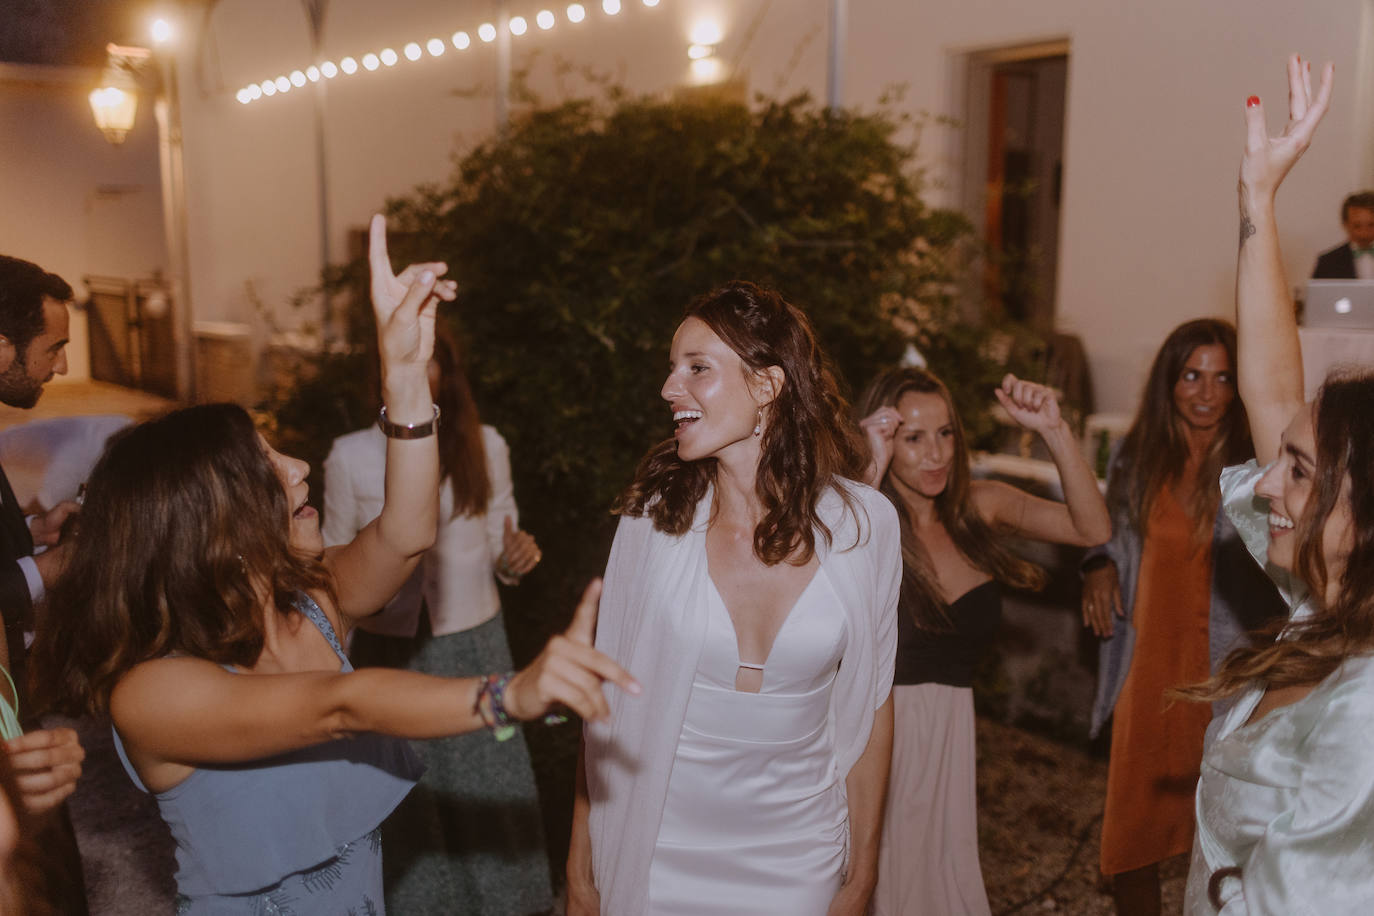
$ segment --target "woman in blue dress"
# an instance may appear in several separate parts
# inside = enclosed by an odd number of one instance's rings
[[[450,679],[388,669],[351,670],[340,645],[355,619],[383,604],[404,582],[435,537],[440,471],[428,375],[438,301],[456,295],[442,264],[421,264],[393,276],[381,217],[371,227],[372,298],[378,330],[384,408],[379,422],[387,436],[387,501],[380,515],[349,543],[325,550],[316,513],[306,504],[308,464],[279,454],[257,435],[246,411],[226,404],[186,408],[116,436],[92,473],[69,567],[50,597],[50,617],[35,655],[49,705],[112,716],[117,746],[135,783],[154,794],[177,845],[178,914],[382,913],[380,843],[376,828],[412,786],[420,771],[404,739],[448,736],[538,718],[558,702],[593,720],[607,713],[602,680],[637,689],[625,673],[590,646],[599,587],[588,588],[568,636],[555,637],[530,667],[518,673]]]

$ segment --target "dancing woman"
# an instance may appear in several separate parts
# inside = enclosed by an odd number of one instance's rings
[[[645,677],[645,696],[613,706],[609,721],[587,726],[568,866],[570,912],[666,916],[863,914],[873,886],[891,737],[891,687],[900,563],[896,513],[878,493],[855,481],[864,471],[863,449],[806,317],[772,290],[735,282],[692,302],[672,341],[669,374],[661,392],[676,428],[673,437],[649,451],[619,505],[621,520],[607,568],[597,647]]]
[[[395,277],[387,257],[383,221],[375,216],[371,228],[372,295],[380,344],[387,453],[386,505],[349,544],[325,551],[315,511],[306,505],[308,465],[274,451],[255,431],[247,412],[230,404],[183,409],[119,433],[93,470],[69,567],[50,597],[53,614],[35,653],[45,696],[67,710],[110,714],[130,778],[154,795],[176,842],[179,914],[258,913],[286,909],[305,915],[383,911],[377,826],[411,787],[419,771],[404,738],[441,737],[538,717],[557,701],[594,720],[606,714],[603,678],[635,690],[630,677],[590,647],[597,588],[589,587],[567,637],[555,637],[530,667],[509,677],[449,679],[381,668],[352,672],[340,646],[349,626],[394,595],[433,540],[437,523],[439,467],[427,373],[437,301],[455,296],[442,264],[417,265]]]
[[[1112,540],[1088,552],[1083,563],[1083,614],[1101,638],[1097,697],[1093,707],[1092,734],[1095,738],[1109,718],[1113,723],[1101,851],[1101,871],[1111,879],[1118,914],[1160,913],[1159,863],[1192,848],[1193,797],[1210,709],[1188,703],[1163,708],[1166,688],[1203,680],[1247,632],[1286,612],[1271,583],[1254,564],[1231,523],[1217,512],[1220,496],[1216,483],[1221,468],[1253,457],[1247,417],[1235,385],[1236,339],[1233,326],[1217,319],[1197,319],[1173,329],[1155,356],[1134,422],[1111,461],[1107,496],[1113,522]]]
[[[1329,376],[1311,404],[1305,404],[1299,338],[1279,248],[1274,204],[1278,186],[1308,145],[1330,101],[1334,69],[1328,64],[1314,94],[1309,66],[1295,55],[1288,61],[1290,119],[1281,137],[1268,138],[1263,107],[1256,96],[1246,102],[1247,136],[1239,186],[1241,226],[1237,281],[1239,377],[1259,461],[1226,470],[1221,479],[1223,505],[1259,562],[1268,564],[1294,611],[1274,642],[1234,652],[1208,682],[1184,692],[1196,699],[1237,698],[1212,737],[1205,753],[1196,798],[1197,829],[1184,904],[1188,916],[1288,913],[1356,914],[1374,911],[1370,842],[1374,830],[1374,595],[1374,374]]]
[[[891,776],[874,904],[874,916],[949,916],[990,913],[978,859],[976,814],[974,714],[971,685],[974,667],[993,639],[1001,617],[1001,585],[1028,588],[1043,585],[1043,572],[1010,551],[1001,539],[1008,535],[1085,546],[1103,541],[1111,534],[1108,514],[1095,479],[1049,388],[1007,376],[995,396],[1017,423],[1042,435],[1059,471],[1066,503],[1040,499],[1004,483],[970,480],[969,454],[960,420],[943,382],[925,370],[900,368],[875,380],[864,398],[862,424],[874,454],[868,476],[899,510],[903,564],[898,630],[898,654],[893,692],[895,731]]]
[[[443,421],[437,433],[442,478],[437,540],[397,596],[378,614],[360,619],[349,655],[355,667],[387,666],[452,677],[511,669],[512,665],[496,582],[514,585],[539,562],[540,553],[532,535],[515,527],[518,519],[506,442],[494,428],[482,424],[463,370],[457,339],[442,321],[437,326],[429,381]],[[382,825],[387,905],[396,912],[520,916],[549,910],[553,904],[535,777],[522,731],[502,741],[482,732],[419,743],[414,749],[426,767],[422,780]],[[350,542],[382,509],[385,495],[386,439],[376,424],[336,439],[325,464],[323,537],[328,546]]]

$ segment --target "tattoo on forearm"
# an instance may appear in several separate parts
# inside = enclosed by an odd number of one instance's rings
[[[1256,228],[1246,212],[1242,209],[1239,233],[1239,247],[1243,247],[1246,241],[1257,232]]]

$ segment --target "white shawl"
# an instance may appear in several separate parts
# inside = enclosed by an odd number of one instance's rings
[[[611,720],[585,726],[585,768],[591,808],[589,822],[594,877],[605,915],[637,916],[648,911],[648,876],[679,736],[705,636],[707,622],[705,537],[711,501],[709,492],[697,507],[692,527],[684,536],[656,532],[649,518],[622,518],[608,560],[595,644],[638,679],[645,689],[638,698],[608,690]],[[820,499],[819,515],[833,534],[830,547],[817,531],[816,547],[820,561],[844,607],[848,641],[831,694],[829,724],[841,784],[867,745],[875,710],[885,702],[891,690],[896,646],[896,611],[902,571],[899,524],[895,509],[880,493],[859,483],[839,479]],[[858,517],[847,510],[837,486],[850,494]]]

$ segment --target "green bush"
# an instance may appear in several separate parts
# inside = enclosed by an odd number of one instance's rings
[[[550,634],[566,625],[578,590],[603,568],[615,523],[608,509],[646,449],[671,434],[669,413],[659,397],[671,336],[689,299],[724,282],[743,278],[773,286],[806,311],[852,392],[898,360],[913,342],[946,379],[976,432],[1003,367],[986,354],[988,332],[955,322],[949,296],[955,250],[968,242],[969,227],[962,215],[925,206],[913,149],[897,141],[907,122],[893,116],[822,109],[806,97],[748,105],[716,99],[662,100],[613,96],[603,101],[576,101],[529,113],[462,158],[448,184],[420,188],[390,205],[394,261],[445,260],[460,287],[459,302],[445,311],[465,341],[471,381],[486,420],[509,441],[523,526],[537,535],[545,563],[504,599],[516,663],[527,661]],[[372,415],[340,404],[356,394],[367,360],[370,316],[358,296],[351,312],[360,353],[331,358],[314,381],[276,398],[281,435],[314,442],[317,456],[343,428],[324,429],[341,418]],[[559,864],[565,847],[575,727],[530,732],[549,816],[551,854]],[[333,280],[360,279],[356,265]]]

